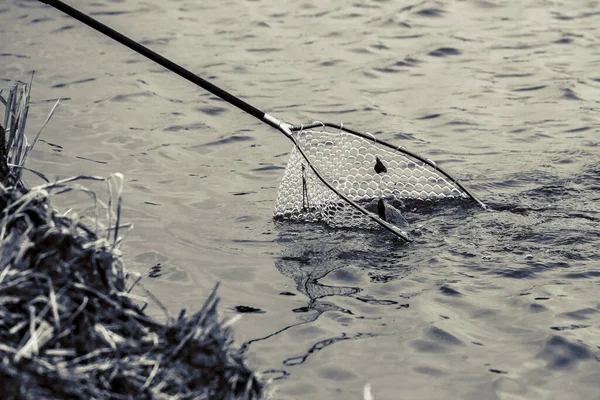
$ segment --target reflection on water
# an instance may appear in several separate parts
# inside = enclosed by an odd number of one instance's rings
[[[48,176],[105,175],[119,170],[127,177],[124,216],[136,226],[126,241],[126,260],[130,268],[147,274],[160,262],[160,276],[145,283],[169,308],[196,308],[220,279],[224,313],[245,313],[235,331],[253,365],[275,381],[276,399],[359,398],[368,381],[376,399],[596,398],[600,372],[600,309],[597,299],[599,277],[600,109],[600,4],[587,1],[362,1],[171,1],[76,2],[77,7],[279,118],[295,123],[326,120],[377,133],[381,138],[435,160],[491,206],[489,212],[463,203],[419,204],[405,211],[415,243],[404,245],[383,231],[332,230],[317,224],[288,224],[271,220],[279,182],[289,154],[289,141],[268,127],[35,0],[10,0],[0,3],[0,81],[5,88],[14,80],[27,80],[36,69],[29,127],[35,131],[58,96],[67,99],[43,134],[28,165]]]

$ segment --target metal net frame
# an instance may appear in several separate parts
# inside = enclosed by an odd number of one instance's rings
[[[432,201],[451,199],[471,200],[484,207],[483,203],[470,192],[457,180],[430,160],[409,151],[375,138],[372,134],[355,131],[338,124],[316,122],[309,125],[291,126],[289,138],[295,143],[279,187],[274,216],[279,219],[310,222],[323,222],[333,227],[358,228],[374,228],[381,225],[407,241],[411,241],[407,234],[385,218],[378,210],[377,204],[382,200],[389,201],[417,200]]]

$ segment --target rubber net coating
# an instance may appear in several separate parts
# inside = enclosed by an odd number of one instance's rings
[[[377,215],[377,202],[382,198],[389,201],[416,200],[432,200],[468,198],[467,194],[435,168],[396,149],[389,148],[381,144],[341,130],[330,131],[324,130],[305,130],[292,133],[298,144],[304,151],[309,161],[335,189]],[[274,217],[280,219],[310,222],[324,222],[333,227],[364,228],[376,228],[377,224],[343,199],[320,181],[296,147],[292,151],[279,188]]]

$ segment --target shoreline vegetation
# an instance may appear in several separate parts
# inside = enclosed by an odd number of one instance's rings
[[[137,282],[126,272],[120,257],[121,234],[127,229],[120,221],[122,175],[114,174],[107,178],[81,176],[50,182],[39,172],[28,170],[24,164],[41,131],[30,145],[25,136],[30,84],[18,83],[11,88],[6,99],[0,91],[0,100],[5,108],[5,116],[0,125],[0,399],[260,399],[265,389],[256,374],[247,367],[242,352],[232,344],[230,323],[220,320],[217,313],[218,299],[215,288],[199,311],[189,317],[183,309],[177,318],[163,323],[156,322],[144,312],[147,301],[131,292]],[[75,190],[85,191],[94,200],[95,208],[107,213],[108,227],[99,227],[98,220],[85,223],[81,218],[65,216],[54,210],[50,202],[51,195]],[[106,204],[82,186],[85,181],[104,181],[110,193]],[[21,179],[23,170],[32,171],[47,183],[28,189]],[[47,123],[58,103],[47,118]]]

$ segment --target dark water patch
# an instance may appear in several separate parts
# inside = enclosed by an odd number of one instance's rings
[[[265,47],[263,48],[253,48],[244,50],[247,52],[254,53],[268,53],[279,52],[283,50],[281,48],[277,48]]]
[[[505,7],[506,6],[502,5],[489,1],[483,0],[479,0],[475,2],[475,5],[481,8],[488,9]]]
[[[350,271],[346,268],[339,268],[326,275],[328,276],[336,281],[347,284],[354,283],[358,283],[360,280],[360,276]],[[355,255],[345,255],[342,253],[336,256],[341,260],[346,259],[352,259]]]
[[[283,170],[286,168],[284,167],[275,165],[269,164],[271,165],[267,165],[257,168],[252,169],[250,170],[254,172],[269,171],[278,171]]]
[[[347,50],[349,51],[349,52],[357,54],[373,54],[373,52],[366,48],[351,48]]]
[[[212,96],[208,96],[208,99],[212,101],[220,102],[224,102],[226,101],[220,98],[221,97],[214,96],[210,95]]]
[[[311,257],[307,256],[296,256],[298,257],[292,256],[282,256],[281,259],[283,261],[288,261],[297,262],[303,264],[309,264],[310,260],[311,262]]]
[[[24,55],[20,54],[8,53],[0,53],[0,57],[13,57],[21,59],[27,59],[31,57]]]
[[[437,327],[433,326],[427,330],[426,335],[429,339],[433,340],[439,343],[442,343],[446,345],[456,346],[460,346],[464,345],[464,342],[448,332]]]
[[[443,114],[430,114],[425,116],[417,118],[417,119],[421,120],[425,120],[438,118]]]
[[[399,302],[392,300],[379,300],[375,299],[370,296],[356,296],[355,298],[360,301],[368,304],[375,305],[382,305],[386,306],[399,304],[397,303]]]
[[[257,193],[253,191],[249,191],[247,192],[232,192],[230,193],[234,196],[242,196],[250,194],[254,194]]]
[[[368,47],[378,50],[387,50],[391,49],[387,46],[383,44],[375,44]]]
[[[70,25],[65,25],[53,31],[53,33],[57,33],[70,30],[75,28],[75,25],[68,24]]]
[[[343,19],[341,20],[350,19],[360,18],[363,17],[365,15],[364,13],[352,12],[348,13],[345,13],[340,15],[332,16],[333,19]]]
[[[434,353],[438,354],[446,352],[446,347],[440,344],[435,342],[418,339],[411,342],[411,347],[412,347],[419,352],[428,353]]]
[[[445,286],[441,286],[440,289],[439,289],[442,294],[449,296],[461,296],[461,293],[458,291],[448,286],[444,285]]]
[[[506,374],[509,372],[507,371],[495,369],[489,369],[490,372],[497,374]]]
[[[539,313],[549,311],[547,307],[541,304],[533,303],[528,306],[529,311],[533,313]]]
[[[564,88],[563,90],[562,88],[563,93],[561,97],[562,98],[570,100],[582,100],[581,98],[577,96],[573,90],[568,88]]]
[[[537,86],[518,88],[513,90],[513,91],[518,92],[532,91],[536,91],[544,88],[548,86],[544,85],[540,85],[542,86]]]
[[[445,12],[444,10],[437,8],[424,8],[413,13],[415,14],[424,17],[431,17],[438,18],[442,16]]]
[[[447,47],[441,47],[428,53],[429,56],[437,57],[454,56],[462,54],[461,51],[455,48]]]
[[[568,273],[562,276],[566,279],[587,279],[596,278],[600,277],[600,271],[584,271],[586,272]]]
[[[415,372],[429,376],[436,377],[440,377],[445,375],[445,373],[438,369],[430,367],[416,367],[412,369]]]
[[[282,291],[284,292],[280,292],[279,295],[284,296],[296,296],[296,294],[292,292],[286,291]]]
[[[145,60],[139,57],[135,58],[129,59],[123,61],[124,63],[129,64],[136,64],[146,62]]]
[[[547,340],[542,351],[536,356],[546,361],[548,368],[558,370],[569,369],[580,361],[591,358],[592,355],[588,347],[581,344],[572,343],[560,336],[553,336]]]
[[[513,73],[511,74],[495,74],[494,77],[497,78],[519,78],[532,77],[535,75],[531,73]]]
[[[89,15],[94,16],[110,16],[125,15],[135,13],[139,11],[96,11],[94,12],[89,12]]]
[[[380,67],[378,68],[374,68],[375,71],[383,73],[396,73],[401,71],[399,70],[394,68],[388,67]]]
[[[338,367],[322,367],[317,370],[318,375],[322,378],[335,381],[347,381],[352,380],[357,376],[349,371],[345,369]]]
[[[235,136],[230,136],[222,139],[211,142],[210,142],[203,144],[203,146],[207,146],[224,145],[236,143],[245,141],[249,141],[253,140],[253,138],[249,136],[241,135],[233,135]]]
[[[75,85],[84,83],[91,82],[96,80],[96,78],[89,78],[85,79],[82,79],[70,82],[60,83],[50,86],[53,88],[60,88]]]
[[[415,63],[406,59],[402,61],[397,61],[394,65],[394,66],[399,67],[414,67],[415,65]]]
[[[493,46],[489,49],[492,50],[529,50],[533,49],[538,48],[541,46],[537,44],[525,43],[519,43],[521,44],[511,45],[505,45]],[[527,36],[531,37],[536,35],[531,34],[529,35],[507,35],[506,37],[510,38],[515,37]]]
[[[399,279],[399,275],[396,273],[383,274],[375,273],[369,273],[369,277],[371,281],[371,282],[380,283],[384,283],[392,281]]]
[[[475,126],[479,125],[477,123],[468,121],[453,120],[445,123],[444,125],[451,126]]]
[[[149,39],[140,41],[141,44],[145,46],[150,46],[165,45],[170,43],[172,39],[168,38],[158,38],[154,39]]]
[[[242,216],[237,217],[236,216],[235,221],[239,223],[249,223],[254,222],[259,220],[259,218],[255,216],[246,215],[242,215]],[[245,240],[233,239],[232,242],[235,243],[248,243],[246,244],[255,243],[261,243],[261,241],[251,240]],[[246,229],[247,228],[251,227],[248,225],[246,225]]]
[[[587,131],[591,129],[592,129],[592,127],[586,126],[585,127],[575,128],[564,131],[564,133],[574,133]]]
[[[232,309],[238,313],[243,314],[264,314],[265,312],[264,310],[250,306],[243,305],[239,305],[232,308]]]
[[[536,199],[539,197],[546,200],[548,196],[557,197],[562,197],[569,194],[573,193],[572,189],[567,187],[562,183],[555,183],[543,184],[540,186],[529,190],[524,192],[523,195]],[[540,204],[540,208],[532,208],[532,210],[539,211],[546,211],[548,208],[543,208]],[[552,179],[552,176],[541,177],[541,178]],[[547,204],[547,201],[543,202]]]
[[[413,34],[409,35],[397,35],[391,36],[388,38],[393,39],[399,39],[403,40],[408,39],[417,39],[422,37],[425,35],[419,34]],[[404,26],[410,28],[410,26],[408,25]]]
[[[42,17],[44,18],[36,18],[31,20],[30,23],[32,24],[36,24],[50,21],[54,21],[54,18],[46,17]]]
[[[126,102],[130,101],[134,99],[142,98],[146,98],[153,97],[153,94],[152,94],[148,92],[136,92],[138,93],[124,94],[117,95],[111,98],[110,101],[117,102]],[[96,102],[101,102],[104,100],[99,100]]]
[[[352,6],[357,8],[372,9],[379,9],[382,7],[376,4],[368,4],[361,2],[356,2],[352,4]]]
[[[208,115],[215,116],[217,116],[229,110],[227,109],[229,108],[211,106],[209,107],[202,107],[196,108],[196,110]]]
[[[554,41],[555,44],[570,44],[574,41],[573,40],[572,38],[565,38],[567,37]]]
[[[508,278],[519,279],[533,279],[535,276],[535,272],[525,267],[520,268],[506,268],[495,272],[497,275]]]
[[[509,132],[511,133],[522,133],[527,131],[527,129],[525,128],[516,128],[518,129],[514,129]]]
[[[307,112],[309,112],[313,114],[351,114],[357,112],[358,110],[354,108],[354,109],[334,110],[322,110],[324,109],[316,110],[310,110]],[[334,106],[336,105],[332,105],[330,106]]]
[[[320,63],[319,62],[319,66],[328,67],[337,65],[344,62],[344,60],[338,59],[333,59],[335,60],[324,61]]]
[[[563,21],[567,21],[571,20],[588,18],[593,17],[600,15],[600,12],[584,12],[577,15],[567,15],[557,11],[552,11],[551,13],[554,17],[555,19]]]
[[[571,324],[573,325],[563,326],[554,326],[549,328],[556,331],[573,330],[591,327],[589,326],[591,325],[577,325]]]
[[[581,321],[586,320],[588,320],[593,316],[595,319],[600,312],[600,311],[594,308],[586,308],[578,310],[564,313],[559,315],[561,317],[568,318]]]
[[[204,130],[208,128],[208,126],[203,123],[191,123],[193,124],[181,125],[175,125],[167,127],[163,130],[166,132],[170,132],[191,131],[199,131]]]

